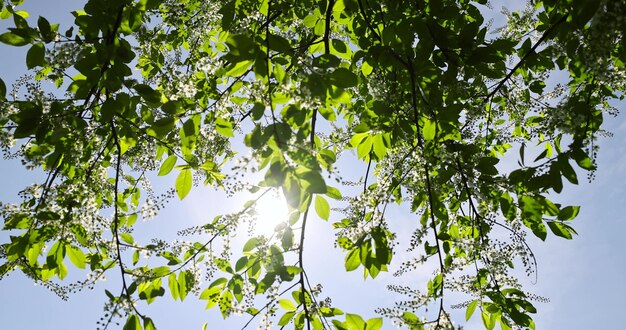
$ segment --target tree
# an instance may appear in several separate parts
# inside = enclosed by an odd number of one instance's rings
[[[495,16],[486,0],[377,1],[359,0],[295,1],[273,0],[88,0],[68,30],[19,10],[20,0],[2,5],[1,17],[15,22],[0,38],[4,44],[27,47],[26,64],[34,76],[17,82],[10,92],[0,79],[2,146],[7,155],[20,159],[27,168],[44,171],[44,181],[23,189],[20,204],[2,204],[5,238],[0,251],[0,276],[17,270],[64,296],[70,289],[62,280],[75,268],[89,270],[87,279],[71,286],[72,290],[93,285],[105,274],[115,274],[121,281],[119,294],[108,292],[106,329],[114,318],[125,318],[125,329],[156,329],[138,301],[152,302],[168,292],[177,301],[193,294],[226,317],[238,311],[294,328],[380,329],[383,318],[364,319],[318,299],[318,288],[310,286],[302,251],[312,246],[306,228],[314,212],[336,230],[336,243],[345,255],[345,272],[358,270],[371,279],[393,266],[397,276],[410,276],[433,264],[437,268],[425,288],[390,286],[391,290],[407,296],[405,301],[377,310],[384,318],[410,329],[451,328],[449,307],[466,308],[467,319],[479,312],[486,328],[532,327],[533,301],[541,298],[522,289],[512,268],[521,264],[531,277],[537,262],[526,241],[528,232],[543,240],[551,233],[570,240],[576,232],[570,224],[580,207],[553,202],[566,183],[577,184],[581,169],[592,177],[603,116],[616,114],[612,101],[622,99],[626,81],[625,61],[626,4],[622,1],[531,1],[523,11],[506,13],[507,24],[494,31],[485,16]],[[145,238],[137,219],[152,217],[169,198],[183,198],[201,182],[230,196],[248,191],[256,195],[236,213],[216,216],[212,221],[179,232],[182,240],[170,242]],[[271,235],[251,235],[238,250],[231,247],[230,239],[255,216],[254,209],[267,193],[280,190],[291,214]],[[385,211],[395,203],[414,218],[411,240],[400,241]],[[149,185],[152,178],[175,175],[175,188],[160,194]],[[394,265],[394,253],[408,248],[411,260]],[[354,167],[364,172],[358,183],[342,179]],[[451,291],[463,294],[465,300],[449,301]],[[200,284],[204,275],[211,284]]]

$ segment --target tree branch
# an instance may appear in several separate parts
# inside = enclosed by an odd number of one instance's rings
[[[563,15],[560,19],[549,28],[544,33],[540,38],[535,44],[510,71],[503,79],[498,82],[494,89],[487,95],[486,99],[490,99],[499,91],[506,81],[508,81],[512,76],[527,60],[536,50],[548,37],[552,32],[555,28],[565,21],[568,15]]]

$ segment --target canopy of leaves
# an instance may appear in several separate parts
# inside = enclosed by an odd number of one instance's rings
[[[126,329],[156,329],[151,317],[136,302],[150,303],[168,293],[176,300],[194,296],[227,317],[237,312],[295,329],[381,329],[384,319],[410,329],[451,328],[449,308],[465,308],[467,319],[479,313],[486,328],[532,327],[537,296],[522,289],[512,270],[519,264],[532,276],[537,263],[526,242],[528,233],[544,241],[549,234],[571,239],[576,232],[570,224],[580,208],[551,201],[568,183],[577,184],[583,170],[593,176],[597,139],[605,115],[615,115],[612,100],[622,99],[626,81],[626,2],[601,0],[531,1],[523,11],[506,13],[504,26],[494,30],[486,13],[492,13],[486,0],[315,0],[88,0],[82,9],[71,12],[75,21],[66,28],[20,10],[21,0],[0,4],[0,18],[14,21],[13,26],[0,34],[0,43],[27,48],[25,62],[32,75],[9,88],[0,79],[0,142],[7,156],[20,159],[27,168],[44,170],[46,180],[23,189],[21,204],[2,204],[3,231],[8,233],[0,248],[0,276],[17,270],[63,296],[72,289],[92,286],[108,272],[121,278],[120,294],[110,293],[104,328],[122,314]],[[389,287],[403,296],[395,306],[377,309],[381,317],[367,320],[318,299],[319,288],[310,285],[303,256],[313,211],[336,231],[336,244],[345,255],[345,268],[335,271],[359,271],[372,278],[393,268],[396,276],[411,276],[436,267],[426,287]],[[177,242],[145,239],[139,219],[153,217],[167,199],[184,198],[201,182],[230,196],[246,190],[256,195],[236,213],[217,216],[210,222],[181,231]],[[241,249],[231,249],[230,240],[253,220],[255,204],[271,190],[281,190],[291,215],[270,237],[251,235]],[[400,241],[385,211],[391,203],[398,203],[413,221],[411,241]],[[172,176],[173,188],[160,195],[150,187],[149,178]],[[65,287],[63,280],[70,272],[82,274],[88,272],[86,280]],[[356,182],[343,178],[354,171],[362,171]],[[452,301],[450,292],[462,293],[466,300]],[[401,251],[406,261],[400,265],[393,257]],[[54,88],[41,88],[43,81],[53,82]]]

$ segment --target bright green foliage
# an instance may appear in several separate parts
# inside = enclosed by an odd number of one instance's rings
[[[484,0],[375,1],[357,0],[137,0],[87,0],[71,24],[54,24],[19,10],[20,1],[2,2],[0,17],[13,20],[14,26],[0,34],[0,43],[26,47],[25,65],[35,76],[7,91],[6,80],[0,80],[0,143],[7,154],[20,158],[26,167],[46,173],[43,182],[26,188],[18,205],[2,204],[3,230],[9,233],[0,250],[0,276],[18,270],[64,295],[63,279],[71,272],[91,271],[87,287],[109,272],[123,278],[119,296],[107,291],[109,316],[128,314],[123,329],[156,329],[135,301],[152,302],[167,294],[180,301],[195,295],[226,318],[238,312],[297,329],[382,329],[384,319],[349,314],[318,299],[319,288],[309,286],[303,251],[308,245],[307,224],[315,213],[336,231],[338,253],[345,253],[345,271],[359,270],[372,279],[391,269],[397,277],[424,274],[423,267],[437,268],[423,288],[389,287],[408,299],[392,307],[381,306],[378,312],[385,320],[412,329],[451,328],[449,307],[466,307],[466,320],[479,313],[486,328],[533,327],[536,295],[523,291],[511,271],[517,264],[532,274],[537,263],[526,242],[529,233],[544,241],[550,235],[571,239],[576,232],[571,224],[580,207],[560,205],[556,196],[570,184],[578,184],[580,173],[595,171],[596,140],[605,116],[616,114],[609,102],[622,98],[626,83],[626,3],[607,0],[531,1],[524,11],[508,13],[506,25],[494,32],[487,22],[492,13]],[[236,213],[221,215],[206,223],[180,232],[184,243],[147,242],[136,219],[153,217],[168,198],[185,198],[200,181],[230,196],[245,190],[256,195]],[[241,249],[231,249],[230,238],[247,226],[265,193],[280,190],[290,211],[289,219],[278,226],[272,235],[250,237]],[[390,204],[398,203],[414,227],[409,242],[396,232],[399,223],[385,214]],[[157,196],[147,180],[159,176],[170,178],[173,190]],[[466,294],[466,301],[450,301],[451,290]],[[43,91],[37,81],[52,81],[56,89]],[[393,260],[394,253],[407,253],[403,265]],[[550,78],[566,77],[556,86]]]

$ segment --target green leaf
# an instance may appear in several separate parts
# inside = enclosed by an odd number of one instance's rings
[[[26,60],[27,69],[31,69],[38,66],[43,66],[45,63],[45,49],[42,43],[33,44],[27,53]]]
[[[336,200],[340,200],[342,199],[342,195],[339,189],[336,188],[331,186],[326,186],[327,190],[325,195]]]
[[[165,117],[155,121],[154,123],[147,131],[149,135],[158,137],[162,137],[170,133],[175,127],[175,119],[171,117]]]
[[[242,257],[240,257],[235,264],[235,271],[237,272],[241,272],[248,264],[248,257],[244,256]]]
[[[147,330],[156,330],[156,327],[153,322],[152,319],[148,318],[149,317],[144,317],[143,322],[144,320],[144,329]]]
[[[345,265],[346,271],[352,271],[356,269],[360,266],[361,262],[360,251],[358,248],[355,248],[350,251],[346,257]]]
[[[178,100],[173,101],[171,100],[166,102],[161,106],[162,111],[168,114],[173,115],[180,114],[178,113],[184,112],[184,108],[182,106],[182,101]]]
[[[547,236],[547,231],[545,226],[543,223],[539,222],[540,223],[533,223],[530,227],[533,233],[534,234],[544,242]]]
[[[178,279],[179,295],[182,302],[186,297],[189,291],[193,286],[193,276],[189,271],[185,270],[186,271],[181,271],[178,276]]]
[[[135,188],[133,194],[132,192],[131,201],[132,205],[136,207],[139,205],[139,202],[141,191],[140,189]]]
[[[166,266],[162,266],[152,269],[151,271],[155,278],[156,277],[162,277],[170,273],[170,268]]]
[[[321,149],[317,157],[320,162],[323,163],[320,165],[325,165],[325,167],[329,167],[336,162],[336,156],[334,152],[328,149],[323,149],[322,151]]]
[[[280,319],[278,323],[279,326],[286,326],[293,318],[295,314],[295,312],[286,312]]]
[[[330,206],[327,200],[321,196],[320,195],[316,195],[315,200],[315,208],[316,212],[320,218],[324,220],[328,220],[329,219],[330,211]]]
[[[296,305],[290,300],[288,299],[282,299],[278,301],[278,302],[281,307],[287,311],[296,311],[297,309]]]
[[[562,237],[568,239],[572,239],[572,234],[577,234],[575,230],[571,227],[563,223],[552,221],[547,222],[547,223],[552,232],[557,236]]]
[[[51,24],[47,21],[47,19],[39,15],[37,23],[39,31],[42,37],[46,42],[50,42],[53,36]]]
[[[12,11],[9,11],[9,7],[4,6],[4,9],[2,3],[0,3],[0,9],[1,7],[2,9],[0,12],[0,19],[2,19],[2,20],[10,18],[13,14],[12,15]]]
[[[496,175],[499,173],[496,167],[495,166],[499,161],[499,159],[495,157],[484,157],[482,158],[481,158],[476,166],[477,170],[484,174],[491,175]]]
[[[139,298],[145,300],[149,304],[153,302],[157,297],[161,297],[165,294],[165,290],[161,287],[162,281],[160,277],[154,280],[138,284]],[[156,277],[156,271],[155,274]]]
[[[474,312],[477,306],[478,302],[478,300],[473,300],[468,306],[465,315],[466,321],[468,321],[470,319]]]
[[[120,236],[123,242],[124,241],[126,243],[131,245],[134,244],[134,239],[131,234],[125,233],[121,233]]]
[[[59,267],[59,265],[63,263],[64,258],[66,251],[65,244],[60,241],[56,241],[53,245],[47,255],[46,260],[46,265],[51,269],[55,269]]]
[[[171,155],[164,161],[158,173],[158,176],[162,176],[166,175],[170,173],[174,167],[177,161],[178,157],[175,155]]]
[[[346,314],[346,321],[345,323],[349,330],[360,330],[365,329],[365,324],[366,324],[362,317],[356,314]]]
[[[305,322],[305,315],[304,311],[302,311],[295,317],[294,322],[294,329],[297,330],[301,330],[304,328]]]
[[[294,234],[292,228],[290,227],[286,227],[283,233],[281,241],[281,244],[284,250],[286,250],[290,249],[293,245]]]
[[[304,189],[308,192],[312,194],[325,194],[327,191],[327,187],[325,181],[320,172],[307,169],[303,168],[299,168],[296,172],[299,179],[302,180],[302,185]]]
[[[378,330],[382,328],[383,323],[383,319],[381,318],[370,318],[366,323],[365,329],[368,330]]]
[[[101,114],[100,122],[109,122],[117,113],[121,113],[123,106],[120,102],[113,98],[107,98],[100,108],[100,116]]]
[[[0,81],[0,100],[2,100],[6,99],[6,86],[3,80],[1,78]]]
[[[601,2],[594,0],[578,0],[573,7],[572,17],[572,21],[579,27],[584,27],[591,19],[599,8],[601,4]]]
[[[481,315],[484,326],[489,330],[492,330],[495,326],[491,319],[490,314],[486,313],[487,312],[482,312]]]
[[[181,200],[185,198],[190,191],[192,186],[192,173],[191,169],[186,168],[186,169],[181,170],[176,180],[175,189],[178,195]]]
[[[259,242],[259,239],[256,237],[252,237],[245,243],[243,248],[243,252],[248,252],[254,249],[258,246]]]
[[[136,314],[132,314],[130,315],[129,315],[125,324],[123,328],[123,330],[141,330],[142,326],[139,319]]]
[[[220,117],[219,117],[215,119],[215,127],[218,133],[226,137],[234,137],[233,128],[233,126],[231,122],[224,119]]]
[[[219,303],[220,311],[224,319],[226,319],[230,314],[232,306],[233,298],[233,294],[229,291],[224,291],[222,294],[220,300],[219,298]]]
[[[150,105],[160,105],[161,97],[161,93],[158,92],[148,85],[144,84],[138,84],[133,87],[138,94]]]
[[[335,330],[350,330],[346,327],[345,323],[335,319],[333,319],[332,322],[333,325]]]
[[[279,35],[271,34],[269,34],[268,38],[269,48],[278,52],[281,53],[287,52],[291,50],[291,46],[289,40]]]
[[[558,214],[557,219],[560,220],[564,221],[571,220],[577,217],[578,213],[579,215],[580,206],[568,206],[566,207],[561,209]]]
[[[345,68],[339,68],[329,74],[329,78],[332,85],[339,87],[345,88],[352,87],[356,86],[358,82],[358,78],[356,74],[349,70]]]
[[[230,35],[226,41],[230,51],[228,55],[232,55],[238,59],[250,59],[255,57],[255,43],[253,39],[249,35],[245,34],[239,34],[237,35]]]
[[[135,265],[139,262],[140,254],[138,250],[135,250],[133,253],[132,260],[132,264]]]
[[[69,247],[66,251],[69,258],[72,263],[77,267],[81,269],[85,268],[86,264],[85,260],[86,260],[85,256],[81,249],[73,246],[67,246]]]
[[[578,148],[575,148],[571,150],[571,152],[572,158],[576,160],[577,164],[582,168],[586,170],[593,170],[596,168],[591,159],[582,149]]]
[[[424,123],[422,128],[422,132],[425,140],[429,141],[434,139],[436,134],[436,122],[426,119],[425,118]]]
[[[7,33],[0,34],[0,42],[13,46],[22,46],[26,45],[30,43],[30,40],[18,35],[11,32],[5,32]]]
[[[246,60],[237,63],[230,68],[226,73],[226,76],[237,77],[238,77],[246,73],[250,68],[254,61],[250,60]]]
[[[175,273],[171,273],[168,277],[168,286],[173,299],[176,300],[179,298],[179,287],[177,279]]]
[[[208,300],[208,305],[207,303],[206,309],[212,308],[216,303],[220,296],[222,288],[218,286],[214,286],[216,287],[210,287],[203,290],[199,297],[200,300]]]
[[[578,181],[576,173],[570,164],[567,157],[559,157],[557,162],[558,166],[559,169],[561,173],[570,183],[574,184],[578,184]]]
[[[27,11],[23,10],[18,10],[14,12],[15,15],[25,19],[26,17],[27,19],[30,15]],[[16,2],[17,1],[13,0],[12,2]],[[17,3],[20,4],[21,4],[21,1]],[[19,25],[21,24],[17,24],[15,25]]]
[[[373,68],[367,61],[363,61],[361,68],[362,73],[366,76],[368,76],[372,73],[373,69]]]

